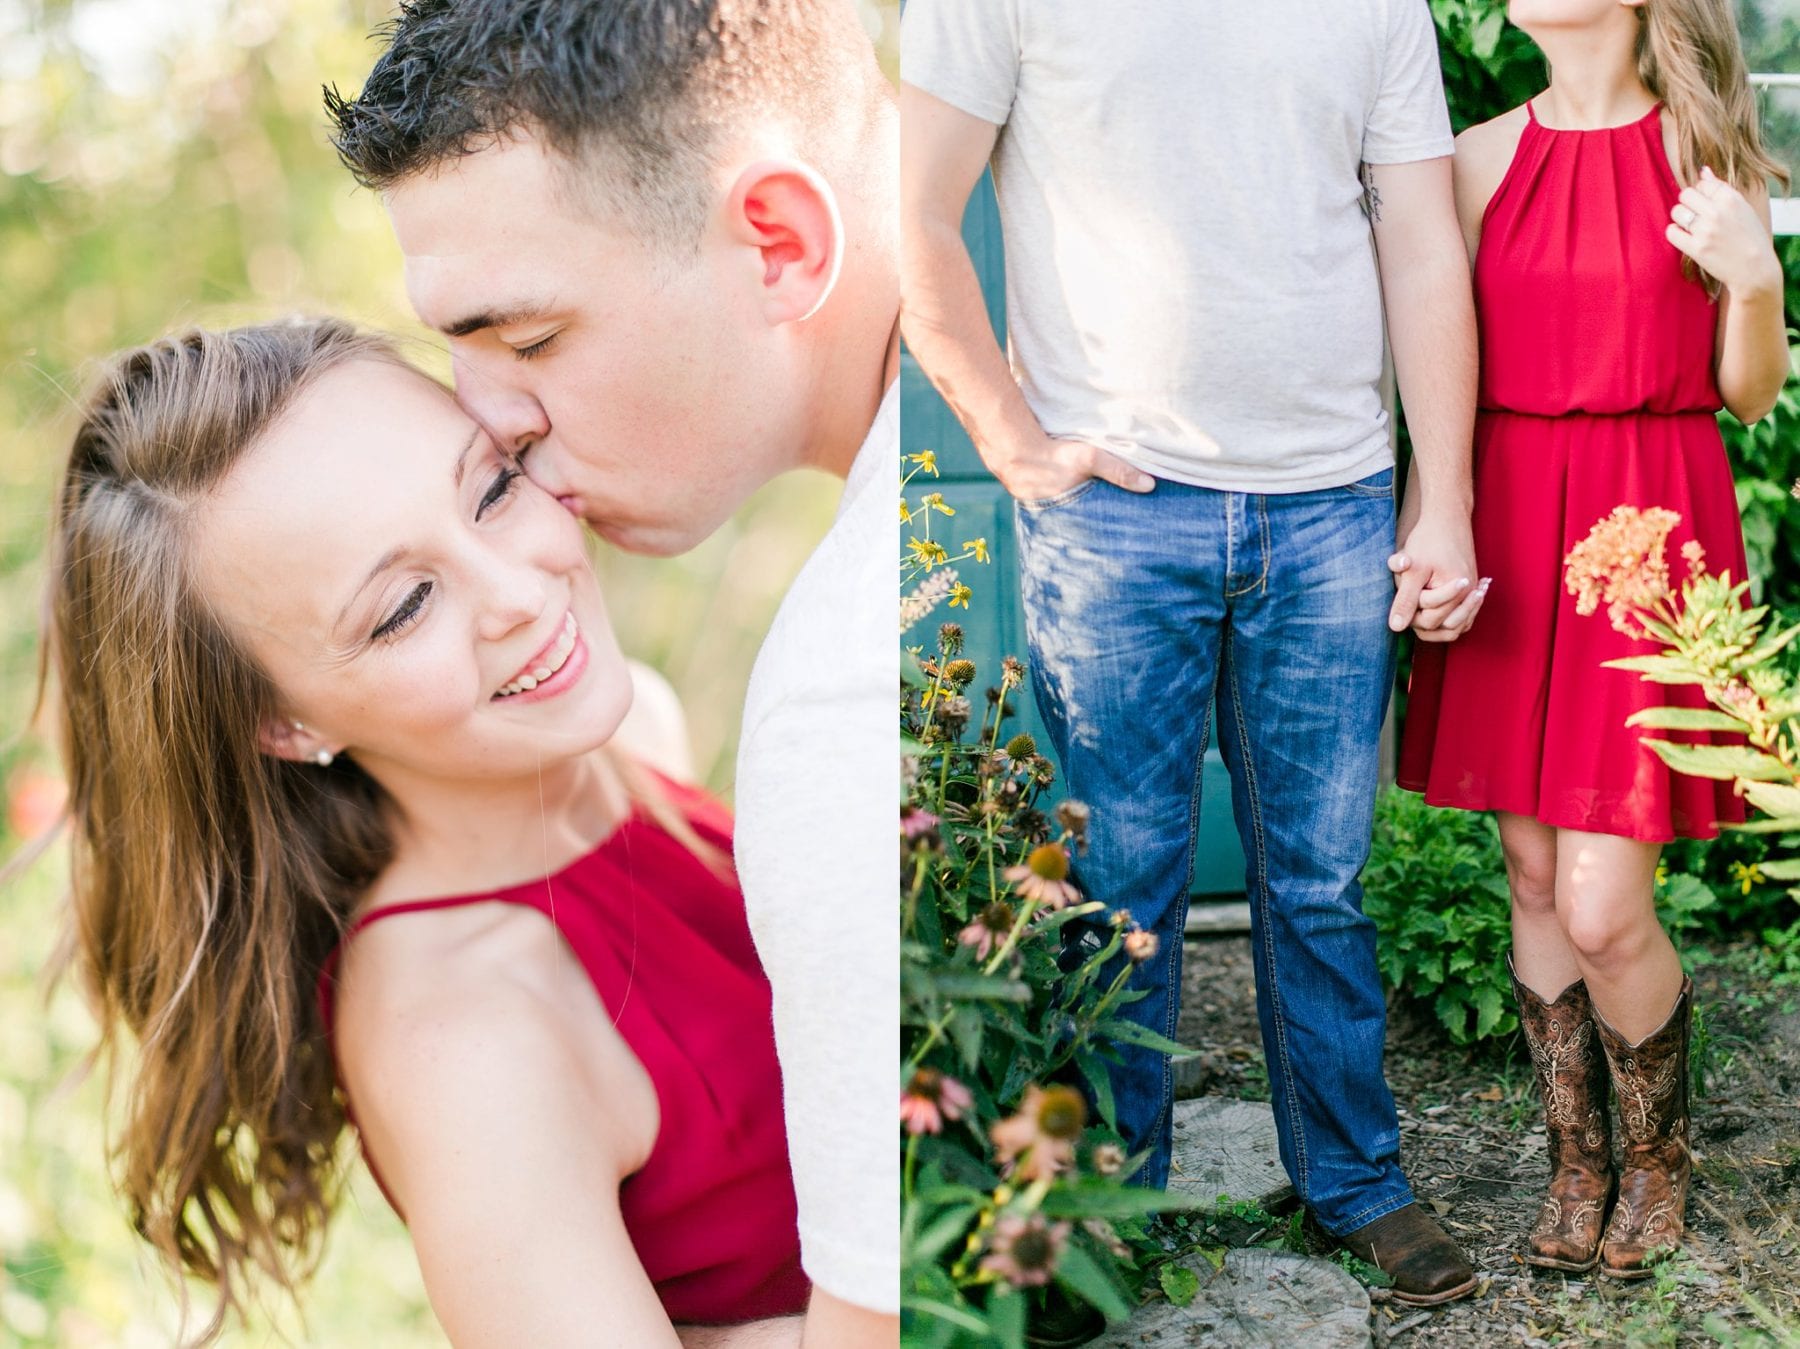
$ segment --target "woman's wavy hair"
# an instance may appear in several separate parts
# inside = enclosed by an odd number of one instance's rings
[[[52,709],[68,778],[72,853],[70,919],[51,977],[74,973],[95,1010],[102,1035],[88,1064],[108,1063],[114,1088],[127,1079],[115,1152],[115,1178],[137,1230],[178,1275],[191,1274],[217,1288],[219,1304],[195,1342],[216,1340],[230,1314],[244,1315],[258,1274],[293,1296],[316,1269],[325,1227],[345,1175],[341,1145],[347,1116],[315,991],[321,970],[359,900],[394,854],[393,804],[381,786],[344,754],[326,768],[264,754],[258,731],[282,711],[276,688],[209,605],[195,576],[191,543],[206,499],[314,380],[349,361],[378,360],[413,369],[390,341],[331,318],[182,333],[120,354],[106,366],[83,409],[55,505],[39,707]],[[702,840],[640,767],[603,751],[602,771],[656,821],[722,873],[730,865]],[[137,1044],[129,1074],[121,1074],[127,1038]]]
[[[57,972],[73,967],[97,1012],[102,1039],[93,1056],[119,1066],[121,1029],[138,1045],[116,1146],[116,1178],[138,1232],[171,1264],[217,1286],[220,1305],[199,1339],[215,1339],[229,1310],[243,1313],[252,1266],[292,1293],[316,1264],[345,1116],[313,991],[319,971],[359,896],[391,858],[390,814],[384,791],[347,757],[328,768],[290,763],[262,752],[258,728],[279,713],[277,690],[207,604],[194,575],[191,543],[200,508],[244,454],[319,375],[354,360],[405,361],[388,341],[330,319],[178,334],[123,353],[110,362],[84,406],[55,504],[45,645],[72,823],[71,921]]]
[[[1698,182],[1703,165],[1742,191],[1764,187],[1771,178],[1786,187],[1790,180],[1788,169],[1767,152],[1763,142],[1755,92],[1749,83],[1732,0],[1645,0],[1640,9],[1636,56],[1639,78],[1664,105],[1675,127],[1679,176],[1684,186]]]

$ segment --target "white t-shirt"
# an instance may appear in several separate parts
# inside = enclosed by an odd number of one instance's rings
[[[1156,476],[1227,491],[1292,492],[1342,485],[1392,465],[1386,413],[1378,390],[1383,358],[1382,310],[1370,228],[1361,205],[1360,166],[1445,157],[1453,148],[1428,0],[1258,0],[1254,3],[1179,3],[1151,0],[909,0],[902,21],[902,81],[1001,128],[992,162],[1003,231],[1011,366],[1029,406],[1047,433],[1099,444]]]
[[[735,855],[753,936],[770,982],[804,1268],[815,1285],[859,1307],[895,1314],[899,1301],[899,1173],[896,1106],[899,1003],[897,784],[899,646],[896,625],[898,534],[899,402],[897,381],[887,392],[848,477],[836,519],[782,603],[750,678],[737,767]]]

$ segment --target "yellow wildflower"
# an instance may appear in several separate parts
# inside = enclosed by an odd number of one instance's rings
[[[974,556],[976,560],[982,563],[990,562],[985,538],[978,538],[963,545],[964,550]]]
[[[947,561],[947,554],[942,545],[932,540],[913,537],[907,542],[914,561],[928,570]]]
[[[948,607],[961,607],[968,609],[973,593],[972,589],[965,583],[958,582],[952,589],[948,602]]]
[[[1763,883],[1765,879],[1759,865],[1752,863],[1747,865],[1741,862],[1732,862],[1731,868],[1734,878],[1739,881],[1742,894],[1748,896],[1751,892],[1753,885]]]
[[[925,450],[915,454],[907,456],[908,461],[917,465],[925,472],[932,476],[937,476],[938,472],[935,451],[931,450]]]

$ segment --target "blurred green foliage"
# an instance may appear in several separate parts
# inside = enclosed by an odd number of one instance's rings
[[[36,629],[50,492],[90,362],[183,324],[244,322],[294,310],[335,312],[407,336],[421,364],[447,375],[440,346],[412,320],[402,286],[399,256],[376,198],[354,187],[328,146],[320,106],[321,85],[358,88],[378,49],[368,36],[392,6],[356,0],[0,0],[0,764],[0,784],[13,824],[0,823],[0,859],[19,848],[19,831],[54,789],[50,750],[26,726],[36,675]],[[0,1345],[163,1347],[174,1342],[178,1300],[131,1233],[106,1181],[101,1084],[58,1090],[95,1039],[81,1001],[65,987],[45,1003],[38,980],[54,942],[63,869],[54,857],[0,891]],[[681,558],[653,562],[598,550],[597,561],[625,649],[665,672],[684,699],[700,776],[728,792],[747,670],[782,592],[829,521],[839,485],[813,473],[771,484],[710,542]],[[407,1346],[441,1345],[404,1231],[360,1168],[301,1318],[280,1307],[226,1343]],[[891,75],[896,69],[897,8],[891,0],[858,0]]]

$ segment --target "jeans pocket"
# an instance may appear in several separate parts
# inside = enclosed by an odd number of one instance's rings
[[[1087,494],[1102,480],[1095,477],[1091,477],[1052,497],[1036,499],[1014,499],[1021,510],[1039,512],[1071,504]]]
[[[1393,499],[1395,469],[1387,468],[1358,481],[1342,485],[1338,490],[1353,496],[1383,499]]]

